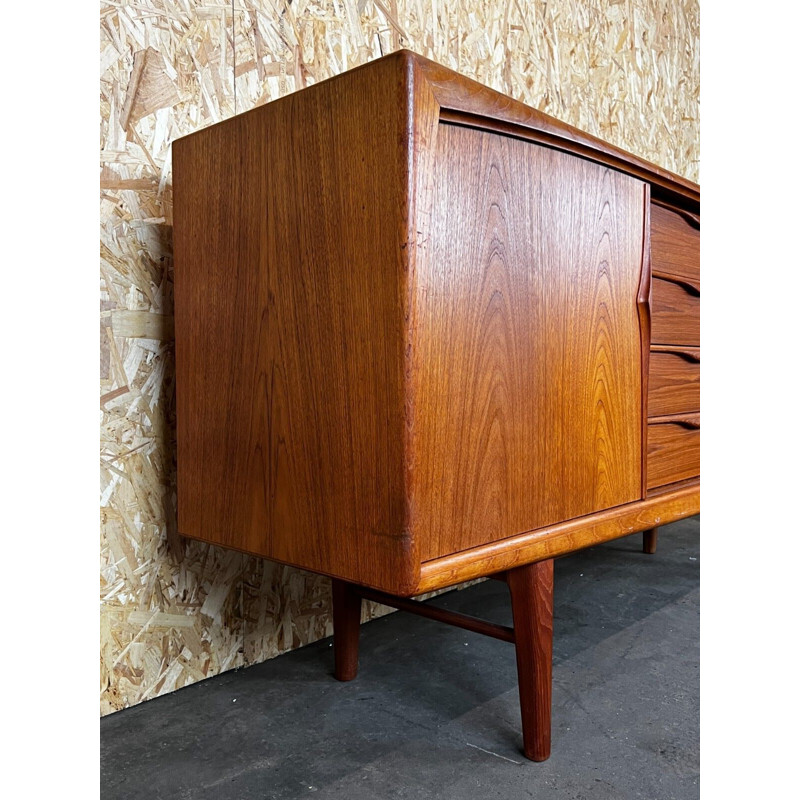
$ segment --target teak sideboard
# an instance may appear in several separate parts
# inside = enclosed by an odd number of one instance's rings
[[[644,551],[654,552],[658,526],[699,512],[699,186],[685,180],[408,51],[401,51],[177,140],[173,152],[179,530],[181,534],[331,576],[333,583],[336,677],[355,678],[361,599],[373,599],[514,642],[517,651],[524,748],[527,757],[543,761],[550,752],[553,558],[630,533],[645,531]],[[503,627],[406,599],[482,576],[500,576],[510,587],[514,627]]]

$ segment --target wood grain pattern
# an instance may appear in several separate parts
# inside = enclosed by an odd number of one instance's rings
[[[675,280],[668,280],[659,277],[654,273],[652,284],[651,339],[653,343],[668,345],[683,345],[695,347],[700,346],[700,298],[689,285]]]
[[[441,118],[490,130],[522,137],[570,152],[622,171],[646,181],[652,186],[654,196],[687,207],[690,212],[699,212],[699,185],[635,156],[516,100],[420,56],[414,56],[431,88],[441,110]]]
[[[637,303],[643,255],[643,184],[612,170],[516,139],[453,125],[439,126],[429,242],[417,264],[415,342],[413,361],[414,406],[413,443],[415,480],[412,504],[423,561],[640,498],[641,494],[641,344]]]
[[[651,255],[654,273],[661,275],[667,275],[685,279],[699,291],[700,287],[700,241],[699,218],[686,217],[673,210],[654,204],[651,210]]]
[[[671,423],[683,425],[685,427],[699,429],[700,425],[700,416],[699,412],[693,412],[691,413],[671,414],[654,417],[649,417],[648,422],[649,425],[662,424],[669,424]]]
[[[523,751],[527,758],[538,762],[546,760],[550,756],[551,742],[552,653],[553,633],[553,558],[510,570],[506,578],[511,593],[523,737]]]
[[[175,289],[178,398],[178,522],[181,533],[345,579],[405,593],[415,585],[418,565],[406,526],[404,376],[408,259],[408,181],[412,85],[411,62],[400,54],[320,84],[183,139],[175,143]]]
[[[496,100],[455,98],[473,85],[453,77],[445,92],[421,59],[403,51],[185,138],[174,145],[179,528],[184,534],[406,597],[450,577],[448,556],[465,552],[453,569],[497,571],[622,532],[626,525],[652,526],[660,512],[683,515],[697,500],[663,496],[638,511],[629,507],[652,483],[645,479],[644,399],[647,395],[648,186],[569,145],[569,135],[555,149],[515,136],[449,123],[441,99],[463,114],[490,110]],[[653,340],[666,303],[653,280]],[[694,212],[691,187],[677,185],[675,197]],[[626,510],[606,519],[601,509]],[[567,521],[582,520],[582,535]]]
[[[672,212],[682,218],[691,226],[699,231],[700,227],[700,214],[691,210],[684,205],[671,202],[662,197],[654,201],[655,204],[668,211]]]
[[[651,420],[648,430],[648,488],[656,487],[700,475],[700,439],[699,418],[692,415],[680,421],[666,421],[671,418],[663,418],[658,421]]]
[[[524,564],[562,555],[694,515],[699,513],[700,503],[699,481],[695,478],[677,486],[660,488],[649,492],[647,499],[557,524],[540,530],[483,545],[446,557],[425,562],[422,566],[417,594],[439,589],[479,577],[495,574]]]
[[[697,481],[642,499],[647,490],[699,474],[699,415],[655,403],[648,416],[651,339],[660,365],[664,346],[699,344],[699,274],[694,275],[696,236],[686,231],[699,211],[699,191],[689,184],[404,51],[185,138],[175,144],[175,324],[178,371],[178,522],[181,533],[333,576],[335,677],[350,681],[357,673],[361,597],[386,603],[516,643],[525,756],[540,762],[550,755],[554,556],[694,513],[700,500]],[[512,594],[514,630],[401,598],[501,571]],[[675,204],[685,215],[651,205],[651,200]]]
[[[659,344],[651,344],[650,348],[651,352],[668,353],[679,353],[689,360],[699,363],[700,359],[700,347],[667,345]]]
[[[195,0],[138,0],[134,3],[101,2],[101,328],[101,441],[102,461],[101,614],[103,713],[127,707],[230,668],[259,662],[327,635],[329,580],[178,537],[174,519],[174,474],[175,379],[172,321],[172,236],[171,145],[176,138],[398,48],[400,42],[478,80],[686,176],[697,176],[698,15],[695,1],[671,3],[669,15],[653,0],[637,3],[633,15],[625,4],[548,3],[532,14],[530,4],[465,3],[358,3],[360,14],[332,14],[329,0],[276,4],[258,0],[217,3]],[[226,599],[213,618],[199,611],[208,592]],[[136,93],[137,112],[130,117],[127,131],[120,126],[120,106]],[[149,53],[143,81],[136,82],[130,66],[145,48]],[[116,321],[131,312],[142,320],[141,332],[123,331]],[[144,609],[178,620],[176,627],[163,626]],[[573,38],[588,19],[592,35]],[[160,64],[153,87],[146,72]],[[156,344],[144,330],[159,330]],[[155,110],[163,100],[178,104]],[[379,5],[393,15],[390,25]]]
[[[688,348],[655,349],[650,355],[648,399],[648,415],[655,416],[700,411],[700,374],[699,351]]]

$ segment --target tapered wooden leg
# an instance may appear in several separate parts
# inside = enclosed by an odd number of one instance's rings
[[[656,554],[658,533],[658,529],[657,527],[643,532],[643,552],[649,554]]]
[[[523,747],[525,756],[534,761],[544,761],[550,756],[551,732],[552,659],[553,620],[553,559],[540,562],[507,571],[507,580],[511,594],[523,735]]]
[[[332,586],[335,668],[333,673],[339,681],[350,681],[356,677],[358,668],[358,655],[361,614],[361,597],[355,590],[354,586],[342,580],[332,579]]]

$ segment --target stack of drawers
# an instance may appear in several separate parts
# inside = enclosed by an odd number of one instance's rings
[[[648,491],[680,481],[698,477],[700,472],[700,319],[699,220],[690,215],[684,215],[653,203],[651,207],[651,255],[652,277],[651,320],[651,345],[648,388],[648,436],[647,485]]]

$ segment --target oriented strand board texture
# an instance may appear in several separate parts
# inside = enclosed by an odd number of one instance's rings
[[[125,0],[101,3],[101,328],[101,714],[122,708],[228,669],[254,663],[329,634],[329,585],[327,579],[178,538],[175,528],[174,380],[172,337],[170,141],[178,137],[405,46],[696,181],[699,164],[699,9],[696,0],[556,0],[529,2],[522,0],[293,0]]]

